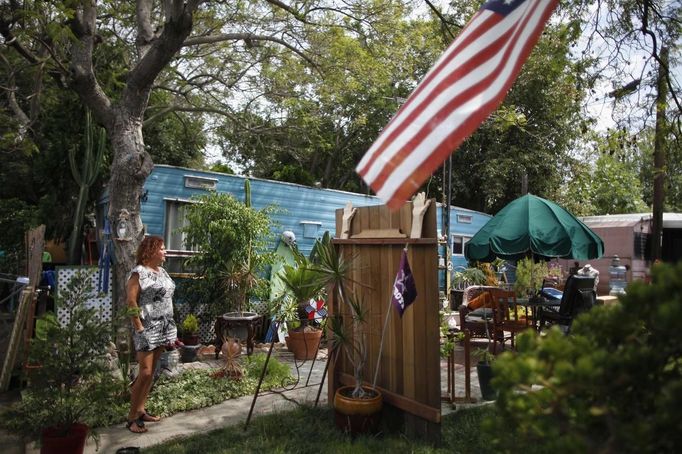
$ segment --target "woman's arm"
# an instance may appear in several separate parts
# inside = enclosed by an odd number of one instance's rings
[[[133,273],[127,284],[127,302],[128,308],[134,311],[134,313],[131,317],[132,325],[136,332],[140,332],[144,330],[144,327],[139,317],[139,308],[137,303],[140,290],[139,277],[139,273]]]

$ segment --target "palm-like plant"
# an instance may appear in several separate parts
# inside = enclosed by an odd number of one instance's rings
[[[367,360],[367,335],[364,328],[367,322],[367,312],[362,301],[355,292],[348,289],[349,284],[360,285],[349,277],[354,257],[347,258],[338,252],[327,232],[321,241],[316,242],[313,251],[312,258],[320,283],[331,288],[334,295],[342,306],[346,307],[350,315],[350,334],[339,317],[333,318],[331,322],[331,328],[333,335],[332,347],[335,349],[339,348],[345,353],[346,357],[353,367],[355,381],[352,398],[362,398],[369,394],[366,389],[362,387],[362,376]]]
[[[296,303],[299,320],[306,320],[306,314],[305,309],[311,299],[317,298],[324,287],[324,283],[320,280],[320,273],[312,263],[302,255],[297,254],[297,266],[284,265],[281,274],[281,279],[290,295]],[[315,329],[305,322],[303,328],[305,330]]]

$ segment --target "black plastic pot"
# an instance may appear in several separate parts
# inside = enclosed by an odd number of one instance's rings
[[[484,362],[479,362],[477,365],[477,373],[482,396],[483,400],[495,400],[497,396],[497,393],[492,386],[491,383],[493,377],[492,364]]]
[[[188,363],[196,361],[198,352],[202,345],[186,345],[181,348],[181,359],[183,363]]]

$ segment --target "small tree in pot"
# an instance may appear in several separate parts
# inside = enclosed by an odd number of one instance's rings
[[[344,323],[338,316],[331,319],[331,327],[333,338],[333,350],[342,350],[353,368],[355,381],[353,386],[341,387],[335,392],[334,403],[337,426],[352,433],[375,430],[378,420],[377,416],[383,407],[383,396],[376,388],[364,386],[362,377],[367,361],[367,315],[361,300],[348,288],[350,284],[361,285],[356,282],[352,282],[349,276],[351,271],[353,258],[347,259],[338,252],[327,233],[320,242],[316,243],[313,253],[313,259],[321,284],[330,287],[341,306],[345,308],[350,317],[350,323]]]
[[[120,385],[110,373],[105,357],[111,340],[112,323],[102,320],[96,309],[86,307],[86,303],[93,295],[91,291],[90,276],[84,272],[79,272],[67,284],[60,284],[57,301],[60,307],[66,310],[69,318],[62,326],[54,315],[41,318],[41,331],[31,342],[29,357],[31,364],[40,365],[32,371],[29,388],[22,394],[22,402],[8,413],[17,432],[32,436],[41,431],[42,452],[81,452],[88,432],[87,421],[97,409],[113,404]]]

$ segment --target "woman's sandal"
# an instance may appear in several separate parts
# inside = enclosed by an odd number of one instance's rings
[[[145,410],[139,418],[141,420],[145,422],[159,422],[161,418],[157,416],[149,415]]]
[[[126,424],[126,427],[130,432],[135,433],[143,433],[147,432],[147,428],[146,428],[143,420],[142,417],[132,420],[128,420]],[[133,424],[135,424],[139,430],[133,430],[132,428]]]

